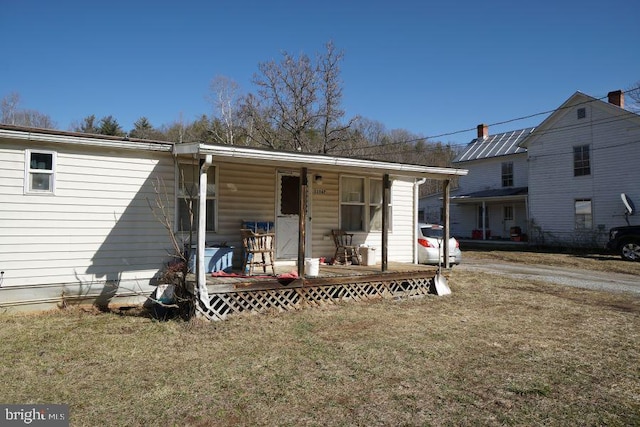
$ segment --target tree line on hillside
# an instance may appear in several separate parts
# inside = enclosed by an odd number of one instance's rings
[[[340,64],[345,54],[328,41],[323,53],[311,58],[304,53],[296,57],[284,51],[281,59],[260,63],[253,79],[255,91],[241,96],[238,84],[227,77],[219,76],[212,80],[208,97],[212,107],[212,113],[202,115],[190,122],[180,121],[155,127],[146,116],[140,117],[129,132],[125,131],[114,116],[97,117],[92,114],[73,124],[69,130],[78,132],[174,142],[198,142],[263,147],[282,150],[319,153],[351,157],[445,167],[451,166],[457,152],[457,146],[430,140],[402,129],[387,130],[382,123],[361,117],[346,118],[342,105],[342,83],[340,79]],[[19,108],[20,95],[13,93],[2,98],[0,105],[0,123],[43,128],[55,128],[55,124],[47,114]],[[438,182],[429,182],[420,189],[425,193],[439,192]],[[640,106],[640,91],[629,92],[630,106]]]

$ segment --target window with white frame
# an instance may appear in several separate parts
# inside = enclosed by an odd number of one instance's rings
[[[514,184],[513,166],[513,162],[503,162],[502,165],[502,174],[501,172],[502,180],[502,187],[512,187]]]
[[[506,221],[512,221],[513,219],[513,206],[504,206],[503,209],[503,220]]]
[[[574,176],[583,176],[590,175],[590,145],[582,145],[573,147],[574,161]]]
[[[180,163],[178,167],[178,182],[177,201],[178,205],[177,220],[177,230],[185,232],[191,230],[195,231],[197,229],[199,192],[198,188],[199,180],[199,165],[193,164]],[[207,189],[206,212],[206,231],[216,231],[217,223],[216,225],[217,214],[216,167],[210,166],[207,172]]]
[[[56,153],[51,151],[25,150],[25,185],[24,189],[25,193],[36,194],[53,194],[55,191],[55,177]]]
[[[589,199],[579,199],[575,201],[575,229],[593,229],[592,206],[592,201]]]
[[[383,197],[383,181],[380,179],[360,177],[341,176],[340,199],[340,228],[347,231],[382,231]]]

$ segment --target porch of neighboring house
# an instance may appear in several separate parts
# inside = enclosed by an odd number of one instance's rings
[[[527,186],[519,188],[491,189],[452,197],[452,201],[458,221],[455,237],[460,241],[503,243],[515,243],[528,242],[528,213]]]
[[[320,264],[317,276],[311,277],[297,277],[296,265],[276,265],[276,276],[271,275],[269,269],[264,274],[260,269],[251,276],[245,275],[239,270],[228,273],[208,273],[206,279],[210,302],[208,309],[199,305],[198,310],[206,310],[205,316],[212,319],[223,320],[232,315],[249,312],[261,313],[273,310],[280,312],[290,310],[296,310],[306,307],[316,307],[351,301],[362,301],[389,298],[399,299],[423,296],[431,292],[432,280],[436,272],[437,266],[390,262],[387,271],[381,271],[380,265],[332,265]],[[188,275],[186,282],[196,288],[196,275]]]

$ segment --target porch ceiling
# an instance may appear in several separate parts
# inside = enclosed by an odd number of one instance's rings
[[[393,175],[444,180],[456,176],[466,176],[469,170],[463,169],[425,166],[417,165],[340,157],[314,153],[301,153],[262,149],[258,148],[194,143],[186,144],[176,144],[173,151],[175,156],[195,156],[212,155],[214,161],[219,160],[232,163],[269,165],[294,168],[309,167],[321,168],[325,170],[340,171],[359,169],[368,173],[387,174]]]

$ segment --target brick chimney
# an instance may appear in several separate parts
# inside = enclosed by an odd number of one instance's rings
[[[624,95],[623,91],[619,90],[617,90],[608,93],[608,102],[621,108],[624,108]]]
[[[488,125],[484,124],[481,124],[477,126],[477,138],[480,139],[487,139],[488,137]]]

